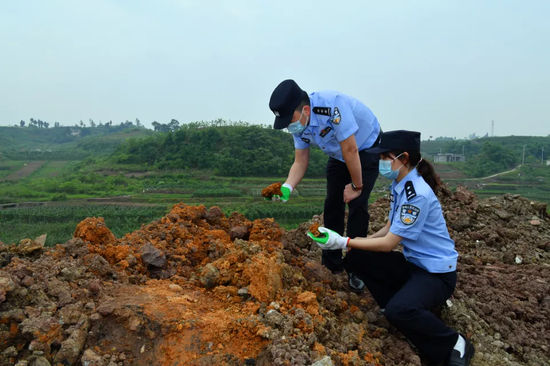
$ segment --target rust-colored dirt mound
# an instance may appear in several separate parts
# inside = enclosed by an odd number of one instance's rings
[[[322,215],[286,233],[271,219],[250,221],[237,212],[226,218],[219,208],[178,204],[165,217],[119,239],[115,238],[100,218],[89,218],[79,224],[71,241],[53,248],[45,248],[31,240],[15,245],[0,245],[0,364],[71,365],[311,365],[318,361],[318,365],[421,365],[421,359],[401,335],[389,325],[368,293],[361,296],[348,292],[346,274],[334,276],[320,264],[320,251],[305,234],[312,224],[322,224]],[[472,365],[549,365],[550,291],[550,223],[545,206],[517,196],[508,196],[481,201],[460,187],[455,193],[446,192],[441,199],[450,230],[460,253],[459,284],[447,307],[435,310],[450,324],[470,337],[478,349]],[[383,226],[389,209],[389,200],[381,199],[371,205],[371,232]]]

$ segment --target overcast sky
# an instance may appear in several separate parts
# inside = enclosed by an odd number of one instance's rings
[[[305,91],[333,89],[360,99],[378,116],[384,130],[409,129],[421,131],[424,137],[482,135],[491,131],[491,120],[495,121],[494,135],[550,135],[550,1],[546,0],[413,0],[374,1],[222,0],[18,0],[0,3],[0,125],[10,125],[33,118],[69,125],[88,119],[118,122],[138,118],[149,128],[154,120],[167,124],[174,117],[182,123],[220,118],[272,125],[274,116],[267,106],[271,92],[281,80],[293,77]]]

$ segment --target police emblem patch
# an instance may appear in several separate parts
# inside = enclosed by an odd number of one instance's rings
[[[337,124],[339,124],[341,120],[341,116],[338,108],[336,107],[335,106],[334,111],[332,118],[332,123]]]
[[[419,208],[413,205],[407,204],[401,206],[400,219],[403,224],[409,226],[414,224],[417,220],[419,216],[420,210]]]
[[[280,117],[280,113],[278,111],[274,111],[275,116]]]

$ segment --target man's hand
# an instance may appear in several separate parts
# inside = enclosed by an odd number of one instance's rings
[[[362,190],[357,190],[359,191],[353,190],[351,183],[345,186],[345,188],[344,192],[343,199],[345,203],[349,203],[353,200],[360,196]]]
[[[272,200],[277,201],[281,201],[284,203],[288,201],[293,190],[292,186],[290,186],[290,185],[286,183],[282,185],[281,190],[282,194],[281,196],[277,195],[272,196]]]
[[[317,243],[321,248],[326,250],[337,249],[342,249],[346,248],[349,238],[347,237],[343,237],[337,233],[331,230],[324,227],[319,227],[318,230],[324,235],[320,237],[315,237],[312,233],[308,232],[307,235]]]

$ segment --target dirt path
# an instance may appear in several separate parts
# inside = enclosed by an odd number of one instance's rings
[[[519,169],[522,165],[521,164],[516,167],[510,170],[502,172],[488,176],[484,177],[474,178],[454,179],[455,180],[466,181],[470,181],[485,180],[489,179],[502,175],[513,172]]]
[[[33,173],[43,165],[45,164],[45,161],[32,161],[27,164],[22,168],[16,172],[13,173],[7,176],[7,177],[3,179],[9,181],[14,181],[22,179],[32,174]]]
[[[477,179],[481,179],[483,180],[492,178],[505,174],[515,171],[521,167],[522,166],[521,164],[511,170],[495,174],[490,176],[479,178]]]

